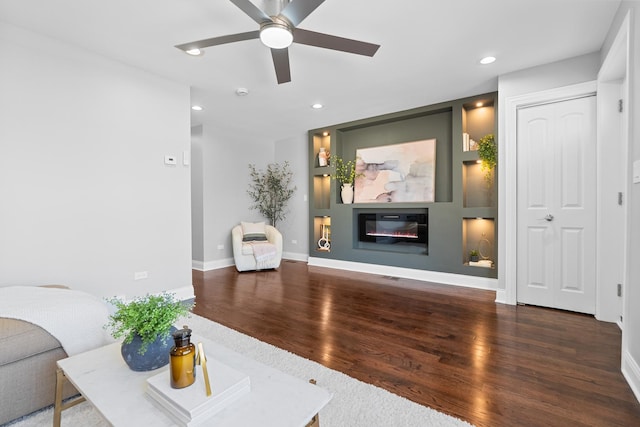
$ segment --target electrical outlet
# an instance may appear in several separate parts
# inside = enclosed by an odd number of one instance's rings
[[[293,244],[297,244],[298,243],[297,240],[293,239],[295,240],[291,240],[292,245]]]
[[[148,272],[146,271],[142,271],[140,272],[135,272],[134,275],[134,280],[148,279]]]
[[[217,247],[218,250],[222,250],[224,249],[224,245],[223,244],[219,244]]]

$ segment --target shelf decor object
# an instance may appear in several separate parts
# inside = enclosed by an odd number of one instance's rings
[[[329,250],[331,246],[330,241],[330,225],[325,224],[321,224],[320,227],[321,232],[320,230],[321,237],[318,241],[318,248],[322,250]]]

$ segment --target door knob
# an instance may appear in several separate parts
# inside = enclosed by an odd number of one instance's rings
[[[549,214],[547,215],[543,218],[543,219],[549,222],[553,221],[554,217],[553,215]]]

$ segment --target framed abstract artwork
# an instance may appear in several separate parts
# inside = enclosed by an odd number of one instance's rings
[[[370,148],[356,149],[356,172],[361,175],[355,180],[354,188],[355,192],[354,203],[390,203],[413,202],[435,202],[435,171],[436,139],[427,139],[418,141],[402,143]]]

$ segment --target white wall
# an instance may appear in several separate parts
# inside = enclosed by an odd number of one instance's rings
[[[308,166],[308,137],[306,133],[297,138],[293,138],[276,142],[275,147],[275,158],[280,163],[288,161],[293,174],[293,181],[297,189],[287,205],[289,211],[285,220],[278,227],[283,235],[283,258],[307,261],[309,253],[309,208],[308,195],[309,189]]]
[[[623,318],[622,371],[632,388],[636,396],[640,401],[640,309],[640,265],[637,261],[640,257],[640,248],[636,242],[640,242],[640,184],[631,184],[631,174],[628,178],[630,193],[628,197],[629,205],[629,238],[627,264],[629,268],[627,276],[624,299]],[[629,161],[629,166],[634,161],[640,161],[640,107],[637,102],[640,98],[640,56],[638,52],[640,48],[640,4],[636,1],[623,1],[614,20],[602,50],[602,58],[605,58],[626,15],[630,14],[630,25],[629,50],[630,54],[628,75],[631,98],[628,102],[631,118],[629,125],[629,140],[631,157]]]
[[[202,248],[194,248],[193,268],[207,270],[232,265],[233,259],[230,230],[242,221],[268,221],[255,210],[250,210],[251,201],[247,193],[250,180],[248,164],[255,164],[257,168],[264,169],[266,165],[274,161],[274,146],[272,142],[258,141],[254,143],[248,143],[244,141],[234,141],[226,138],[222,139],[215,131],[215,127],[205,123],[201,128],[201,135],[193,137],[192,144],[201,144],[201,159],[197,159],[195,149],[193,162],[202,161],[201,205],[202,213],[201,231],[194,228],[194,233],[202,233]],[[197,200],[193,209],[199,209]],[[195,254],[201,254],[201,258],[195,258]],[[223,249],[218,249],[218,245],[223,245]]]
[[[180,164],[168,168],[163,163],[165,153],[180,157],[189,147],[189,88],[76,48],[0,23],[0,200],[0,286],[60,283],[101,296],[123,295],[130,296],[191,286],[190,197],[189,168]],[[148,279],[134,281],[134,272],[148,271]]]
[[[498,191],[499,241],[499,254],[498,289],[496,299],[502,302],[511,302],[512,296],[506,286],[507,283],[515,284],[515,206],[516,202],[515,189],[515,141],[509,140],[507,133],[507,100],[512,97],[533,93],[596,80],[600,60],[599,53],[594,53],[568,59],[499,76],[498,83],[499,108],[498,113],[498,134],[499,160],[498,177],[499,187]],[[509,126],[515,126],[514,122]]]
[[[202,124],[191,128],[191,196],[192,248],[192,259],[197,260],[201,263],[204,258],[204,236],[203,187],[203,129]]]

